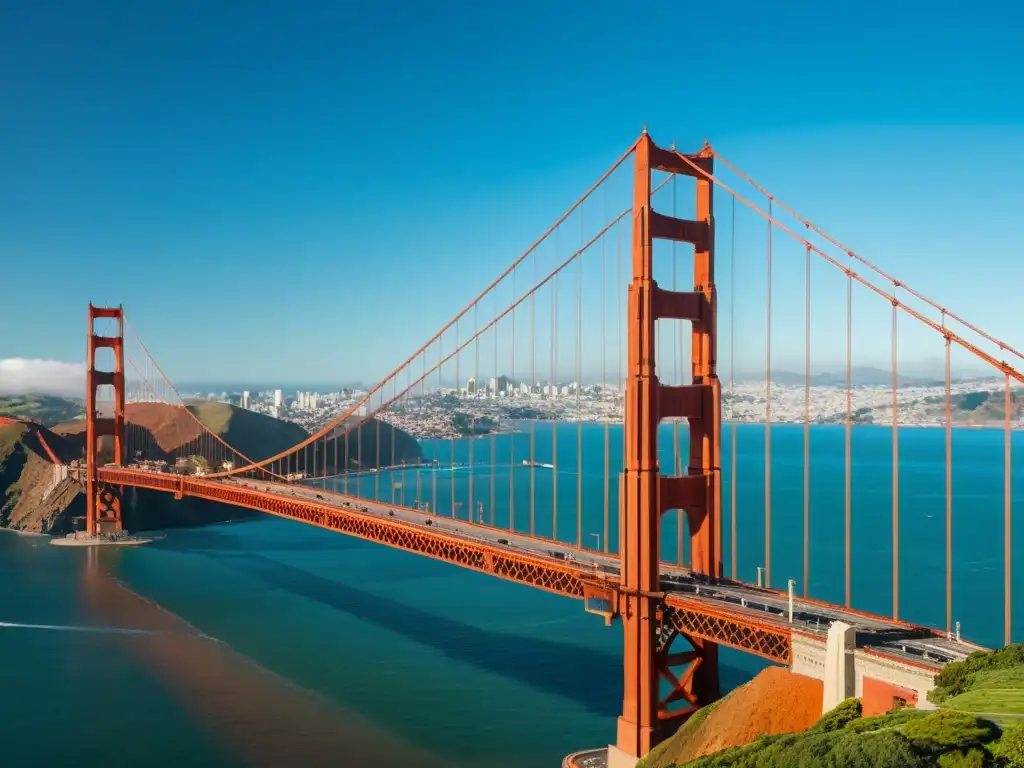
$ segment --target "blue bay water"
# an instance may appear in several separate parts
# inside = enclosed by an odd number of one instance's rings
[[[90,764],[115,750],[128,763],[153,758],[208,765],[292,764],[505,766],[554,765],[570,750],[611,741],[621,696],[621,628],[584,613],[580,603],[423,558],[284,520],[261,520],[170,532],[148,547],[97,552],[51,548],[38,538],[0,535],[0,720],[0,764],[39,765]],[[535,424],[532,459],[556,468],[522,467],[530,455],[531,433],[424,443],[426,456],[473,466],[383,472],[333,484],[364,495],[430,505],[436,513],[466,519],[469,514],[528,533],[533,494],[533,533],[615,551],[617,544],[617,474],[622,464],[622,430],[614,425]],[[997,430],[956,430],[953,434],[954,617],[967,637],[987,645],[1000,645],[1003,633],[1003,434]],[[908,620],[945,627],[945,447],[943,430],[900,430],[900,614]],[[852,432],[852,587],[854,607],[886,614],[892,607],[892,443],[889,429],[859,426]],[[842,602],[844,591],[844,435],[842,427],[813,427],[810,434],[810,594],[819,599]],[[776,588],[792,577],[803,588],[803,430],[778,425],[771,430],[771,580]],[[765,429],[753,424],[736,427],[736,576],[752,582],[765,560]],[[732,569],[732,430],[723,433],[723,545],[727,575]],[[755,674],[762,662],[737,652],[723,654],[723,683],[730,688]],[[662,558],[678,560],[679,526],[674,512],[663,519]],[[677,466],[673,426],[662,426],[662,470]],[[1014,579],[1017,595],[1024,587],[1019,560]],[[105,631],[114,626],[145,631],[134,635]],[[1013,435],[1015,456],[1021,456],[1024,438]],[[1013,479],[1018,489],[1024,476],[1018,460]],[[1022,526],[1017,525],[1014,551],[1021,552]],[[685,426],[678,430],[685,464]]]

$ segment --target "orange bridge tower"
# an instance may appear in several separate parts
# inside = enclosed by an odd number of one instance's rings
[[[89,304],[88,316],[86,390],[86,493],[87,507],[86,530],[89,535],[117,533],[122,530],[121,509],[121,487],[101,483],[96,479],[100,458],[119,465],[124,463],[125,409],[125,381],[123,336],[124,320],[122,308],[100,308]],[[116,322],[116,334],[111,336],[97,334],[97,320],[105,320]],[[97,368],[97,352],[110,367]],[[109,438],[100,445],[101,438]]]
[[[685,510],[691,534],[692,571],[715,580],[721,576],[720,494],[720,390],[716,366],[717,298],[714,280],[714,231],[712,182],[698,170],[711,174],[714,168],[710,146],[685,161],[679,152],[657,148],[645,130],[635,148],[632,254],[632,278],[628,294],[628,334],[625,409],[625,454],[620,517],[621,567],[618,606],[624,629],[624,697],[615,746],[609,750],[610,765],[633,763],[701,705],[718,698],[718,645],[686,634],[673,625],[670,609],[663,605],[659,569],[661,517],[666,510]],[[690,321],[692,345],[692,383],[678,386],[660,385],[655,368],[656,320]],[[680,293],[660,288],[653,278],[653,242],[656,238],[694,245],[694,290]],[[679,219],[656,213],[651,206],[652,170],[695,177],[697,186],[695,220]],[[662,419],[687,418],[690,444],[687,474],[677,477],[660,475],[658,459],[658,428]],[[688,647],[675,650],[676,641]]]

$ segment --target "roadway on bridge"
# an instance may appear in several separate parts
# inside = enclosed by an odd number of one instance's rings
[[[832,621],[842,621],[856,628],[858,648],[871,648],[885,655],[937,667],[946,662],[960,660],[980,647],[890,620],[794,598],[792,624],[788,618],[788,597],[775,592],[732,582],[711,584],[707,579],[678,566],[662,565],[662,583],[665,593],[683,596],[690,602],[700,602],[712,609],[745,614],[752,620],[824,638]],[[268,482],[243,478],[227,478],[226,484],[288,496],[413,525],[428,525],[449,535],[542,558],[553,558],[578,567],[583,572],[597,570],[609,575],[619,575],[618,557],[574,547],[564,543],[533,537],[396,505],[336,493],[304,485]]]

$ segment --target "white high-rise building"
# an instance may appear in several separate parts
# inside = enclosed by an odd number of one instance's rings
[[[243,391],[241,398],[241,408],[246,409],[250,408],[250,391]]]
[[[274,399],[273,403],[275,408],[280,409],[283,405],[283,391],[277,388],[274,392]]]

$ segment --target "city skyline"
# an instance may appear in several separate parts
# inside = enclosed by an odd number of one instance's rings
[[[85,386],[85,364],[59,361],[14,359],[0,361],[0,394],[45,394],[81,399]],[[313,393],[338,391],[344,389],[363,389],[380,383],[355,380],[339,381],[315,381],[279,380],[270,382],[245,379],[234,381],[207,379],[175,382],[180,392],[222,391],[237,394],[247,391],[253,394],[279,389],[289,397],[300,391]],[[940,381],[944,378],[943,362],[938,360],[922,360],[915,364],[902,363],[899,371],[901,387],[907,382]],[[825,387],[820,377],[830,377],[836,380],[835,385],[842,386],[845,382],[845,369],[811,365],[812,385]],[[984,366],[974,366],[953,372],[952,380],[959,381],[1000,378],[999,372],[988,372]],[[871,381],[890,375],[890,367],[855,366],[851,369],[854,386],[859,386],[866,374]],[[773,367],[772,378],[775,384],[798,382],[802,386],[805,373],[802,369]],[[431,379],[426,388],[464,388],[472,375],[467,373],[460,381],[449,375]],[[749,383],[763,380],[764,372],[738,370],[734,379],[738,383]],[[581,383],[586,386],[606,384],[615,388],[617,379],[598,376],[583,376]],[[575,382],[574,374],[568,370],[556,380],[559,385]],[[719,377],[727,385],[730,378],[728,368],[719,368]],[[548,374],[538,374],[536,382],[542,385],[550,384]],[[515,383],[526,383],[530,378],[516,375]],[[511,373],[505,372],[497,376],[512,379]],[[485,382],[494,377],[489,375],[480,377]]]

